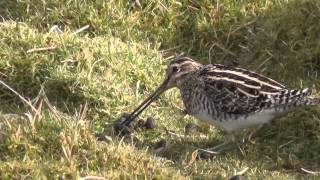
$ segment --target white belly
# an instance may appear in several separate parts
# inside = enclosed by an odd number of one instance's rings
[[[197,118],[202,121],[204,121],[217,127],[227,131],[227,132],[231,132],[240,129],[254,127],[264,124],[270,121],[274,118],[276,114],[279,114],[273,109],[269,109],[261,112],[252,113],[247,116],[240,116],[236,119],[223,119],[221,122],[217,119],[213,119],[212,116],[205,111],[202,111],[197,114],[193,115]]]

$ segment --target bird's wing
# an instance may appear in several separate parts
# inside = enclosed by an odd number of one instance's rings
[[[285,88],[285,86],[271,79],[251,71],[239,68],[233,68],[218,64],[206,65],[198,74],[203,83],[204,88],[204,92],[216,105],[219,111],[237,114],[244,114],[259,111],[263,109],[268,108],[287,103],[301,96],[302,93],[306,94],[310,92],[308,89],[302,90],[289,90]]]

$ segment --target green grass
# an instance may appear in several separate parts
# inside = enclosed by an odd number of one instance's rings
[[[159,85],[163,78],[166,65],[173,55],[183,53],[195,57],[204,63],[220,63],[248,68],[269,76],[293,88],[310,87],[317,93],[320,83],[318,75],[320,71],[320,47],[319,42],[320,4],[317,0],[303,1],[270,0],[256,1],[252,0],[188,1],[167,0],[157,1],[69,1],[45,0],[0,2],[0,15],[4,18],[0,23],[0,79],[26,98],[32,100],[35,111],[5,86],[0,85],[0,179],[17,179],[59,178],[66,179],[93,176],[111,178],[138,179],[142,178],[173,179],[225,179],[244,169],[248,168],[245,176],[249,179],[316,179],[320,176],[302,172],[301,168],[320,172],[320,109],[316,107],[300,109],[280,117],[273,123],[262,128],[254,139],[243,147],[245,156],[235,149],[217,156],[210,160],[192,160],[193,146],[204,148],[211,147],[226,140],[227,136],[213,127],[202,127],[201,131],[185,138],[179,138],[168,135],[164,128],[183,134],[185,125],[190,122],[197,123],[196,119],[188,116],[184,118],[176,107],[183,107],[178,90],[170,90],[163,95],[142,114],[141,119],[152,115],[157,121],[157,129],[134,132],[133,139],[113,136],[111,125],[124,112],[130,112],[149,94]],[[166,149],[156,154],[153,149],[154,144],[164,138],[167,142]],[[62,29],[62,33],[47,33],[55,22]],[[28,53],[29,49],[54,46],[54,49]],[[95,136],[103,131],[106,140],[98,141]],[[86,25],[91,26],[87,29],[77,34],[73,32]]]

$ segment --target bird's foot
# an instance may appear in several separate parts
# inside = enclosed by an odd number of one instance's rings
[[[249,135],[246,136],[245,134],[242,139],[242,143],[251,142],[252,140],[260,129],[262,128],[262,125],[260,126],[259,127],[252,130],[249,134]]]
[[[197,149],[198,157],[202,159],[206,159],[211,158],[214,156],[219,154],[228,150],[234,149],[235,147],[235,143],[232,141],[228,141],[214,147],[206,149]]]

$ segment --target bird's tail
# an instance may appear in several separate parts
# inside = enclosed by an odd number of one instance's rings
[[[311,95],[311,90],[307,88],[306,89],[296,90],[285,90],[281,92],[281,94],[276,96],[275,98],[275,102],[280,105],[284,105],[293,104],[298,102],[302,100],[307,98],[307,97]]]
[[[306,89],[296,90],[288,90],[283,92],[282,97],[279,98],[279,104],[284,105],[291,106],[289,107],[306,106],[319,105],[320,103],[320,98],[311,97],[311,89],[307,88]]]
[[[297,90],[294,98],[295,100],[294,99],[294,104],[296,104],[296,106],[308,106],[319,105],[320,103],[320,98],[312,97],[311,96],[312,90],[308,88],[306,88],[302,90]]]
[[[308,97],[304,99],[302,103],[304,105],[308,106],[319,105],[320,103],[320,98],[310,97]]]

